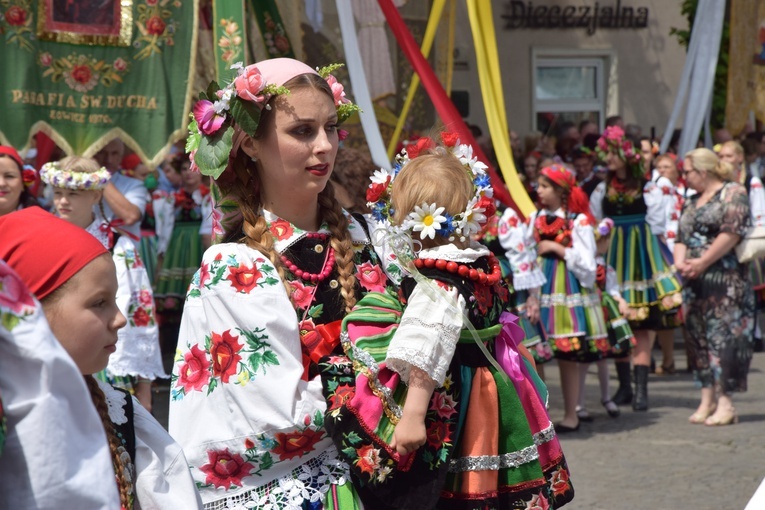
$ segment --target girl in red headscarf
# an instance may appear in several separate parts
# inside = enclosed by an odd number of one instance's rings
[[[578,430],[579,422],[576,411],[579,389],[579,363],[588,363],[600,359],[608,346],[608,336],[598,295],[594,287],[596,275],[596,246],[592,219],[586,194],[577,186],[574,174],[564,166],[555,164],[541,169],[537,190],[540,209],[529,217],[525,237],[525,250],[532,250],[536,247],[539,263],[546,280],[541,288],[540,303],[540,320],[560,369],[565,411],[563,419],[555,426],[558,433]]]

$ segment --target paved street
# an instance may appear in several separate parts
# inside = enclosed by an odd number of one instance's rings
[[[575,500],[564,508],[573,510],[742,510],[765,474],[765,353],[755,354],[749,379],[749,392],[733,397],[741,422],[736,425],[716,428],[689,424],[687,419],[697,406],[698,390],[694,387],[691,375],[685,372],[685,355],[679,342],[676,346],[677,376],[651,376],[649,383],[650,410],[645,413],[633,413],[630,407],[624,407],[622,417],[611,419],[600,404],[595,366],[591,366],[587,382],[587,406],[596,419],[591,423],[583,423],[579,431],[562,437],[561,441],[571,469],[576,492]],[[546,365],[553,421],[562,417],[562,406],[557,367],[553,363]],[[155,397],[155,414],[163,424],[167,423],[167,391],[160,391]],[[616,388],[615,371],[611,365],[612,393]]]

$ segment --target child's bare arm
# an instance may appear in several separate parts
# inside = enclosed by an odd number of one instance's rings
[[[395,428],[391,445],[399,454],[403,455],[416,450],[426,442],[426,431],[424,422],[430,400],[436,384],[425,372],[416,367],[411,366],[407,395],[401,419]]]

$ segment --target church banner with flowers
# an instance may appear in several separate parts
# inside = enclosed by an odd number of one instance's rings
[[[0,61],[5,65],[0,77],[0,142],[21,149],[27,147],[32,136],[39,131],[46,133],[68,154],[91,156],[112,139],[119,137],[146,162],[157,164],[173,142],[185,137],[190,107],[192,75],[196,52],[198,0],[0,0]]]

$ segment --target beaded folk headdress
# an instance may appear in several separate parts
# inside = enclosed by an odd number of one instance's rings
[[[91,173],[66,170],[61,168],[58,162],[50,162],[43,165],[40,171],[41,180],[50,186],[72,190],[87,191],[94,191],[103,190],[110,180],[111,174],[102,166],[98,171]]]
[[[282,85],[301,74],[315,74],[325,79],[332,91],[338,117],[338,125],[359,110],[359,107],[346,98],[343,86],[331,73],[343,65],[335,64],[315,70],[303,63],[290,58],[278,58],[264,61],[244,67],[242,63],[234,64],[231,68],[237,70],[237,77],[222,89],[217,82],[212,82],[200,97],[193,110],[186,147],[192,162],[192,169],[198,169],[202,174],[217,179],[226,169],[235,144],[235,126],[251,137],[255,135],[263,108],[270,109],[268,102],[273,95],[289,94],[289,90]]]
[[[601,136],[598,140],[596,147],[596,152],[600,160],[605,161],[608,153],[612,150],[618,155],[621,160],[625,162],[630,173],[635,177],[639,178],[643,176],[644,171],[642,167],[641,155],[639,151],[635,149],[633,144],[625,135],[624,131],[619,126],[611,126],[606,128]]]
[[[435,203],[423,203],[410,212],[402,223],[402,229],[412,233],[419,232],[420,239],[433,238],[438,235],[451,241],[459,240],[463,242],[473,234],[478,233],[495,211],[493,192],[487,171],[487,166],[474,157],[472,145],[460,144],[456,133],[442,133],[441,138],[446,149],[462,163],[473,184],[474,194],[464,211],[453,216],[445,212],[445,208]],[[391,205],[391,192],[395,178],[406,165],[421,154],[436,147],[435,142],[429,138],[419,138],[417,142],[409,145],[396,156],[394,168],[390,170],[381,169],[373,173],[367,192],[367,204],[376,220],[390,225],[394,212]]]

